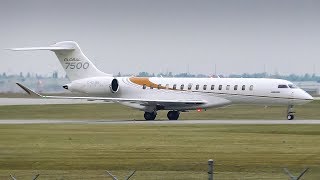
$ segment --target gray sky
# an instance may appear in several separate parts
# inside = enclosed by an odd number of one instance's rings
[[[282,74],[298,73],[297,74],[320,72],[320,0],[238,0],[230,1],[196,0],[192,1],[186,0],[126,0],[101,1],[93,0],[89,1],[63,0],[30,0],[26,1],[8,0],[0,0],[0,48],[32,46],[46,46],[62,40],[73,40],[78,42],[83,51],[96,66],[104,72],[117,74],[118,72],[135,73],[146,71],[156,73],[170,71],[177,73],[186,71],[188,64],[191,73],[213,74],[215,63],[219,74],[263,72],[265,68],[268,73],[273,73],[277,71]],[[32,72],[42,74],[47,74],[57,70],[62,74],[63,70],[53,53],[45,51],[27,52],[13,52],[0,50],[0,72],[16,73],[23,72]]]

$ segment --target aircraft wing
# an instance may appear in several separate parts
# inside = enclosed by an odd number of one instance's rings
[[[91,101],[100,101],[98,100],[109,102],[123,102],[136,103],[144,106],[159,105],[189,105],[187,106],[202,105],[207,103],[208,102],[201,100],[192,100],[194,99],[186,100],[173,100],[149,99],[144,99],[124,98],[119,98],[99,97],[85,97],[87,96],[82,97],[64,96],[50,96],[42,95],[34,91],[19,83],[15,83],[31,96],[33,97],[49,99],[81,99]]]

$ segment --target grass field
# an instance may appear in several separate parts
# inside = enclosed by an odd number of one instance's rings
[[[19,179],[30,179],[34,174],[41,173],[39,179],[111,179],[106,176],[105,170],[109,170],[123,179],[131,170],[136,168],[137,172],[133,179],[207,179],[207,160],[212,158],[216,161],[215,172],[215,179],[288,179],[281,168],[286,167],[297,174],[306,167],[311,167],[310,171],[306,174],[305,179],[320,179],[320,125],[142,125],[134,124],[122,125],[54,124],[34,125],[0,125],[0,179],[10,179],[8,174],[13,174]],[[138,119],[142,119],[143,112],[115,104],[79,104],[77,105],[48,105],[26,106],[0,106],[0,119]],[[285,119],[286,107],[235,106],[225,108],[211,109],[200,113],[193,111],[181,114],[181,119]],[[303,106],[296,106],[297,119],[320,119],[320,101],[315,101]],[[166,119],[166,112],[160,112],[157,119]]]
[[[46,105],[12,106],[0,106],[0,119],[72,119],[129,119],[143,120],[143,112],[138,110],[133,109],[117,104],[111,104],[88,104],[66,105]],[[286,119],[286,114],[287,108],[283,106],[272,107],[268,107],[248,105],[235,105],[227,107],[214,109],[209,109],[206,111],[199,112],[193,111],[182,113],[179,119]],[[302,106],[296,106],[296,119],[319,119],[320,115],[320,101],[314,101],[310,103]],[[166,115],[167,111],[159,111],[157,119],[167,119]]]
[[[320,179],[320,135],[319,126],[301,125],[163,125],[80,125],[75,124],[63,125],[45,125],[0,125],[0,179],[9,179],[9,173],[15,174],[19,179],[30,179],[33,174],[41,173],[40,179],[110,179],[105,174],[106,169],[123,178],[131,170],[136,168],[137,172],[133,179],[207,179],[207,159],[212,158],[216,161],[215,174],[216,179],[288,179],[281,168],[286,167],[296,173],[302,171],[304,167],[311,167],[310,171],[306,174],[305,179]]]

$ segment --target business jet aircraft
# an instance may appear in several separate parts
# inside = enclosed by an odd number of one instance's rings
[[[98,70],[92,62],[85,56],[76,42],[70,41],[62,41],[47,47],[12,48],[13,51],[30,50],[49,50],[54,52],[58,58],[68,77],[72,82],[62,87],[72,92],[82,93],[86,96],[78,97],[54,96],[46,96],[35,92],[19,83],[17,83],[21,88],[31,95],[43,98],[66,99],[80,99],[110,101],[120,103],[144,111],[144,118],[147,120],[155,120],[158,110],[169,110],[167,116],[169,120],[178,120],[180,112],[191,110],[202,109],[225,106],[233,104],[249,104],[272,105],[283,105],[288,106],[287,117],[288,121],[294,119],[294,115],[293,106],[307,103],[313,100],[313,97],[289,81],[278,79],[250,78],[170,78],[154,77],[150,78],[140,77],[116,77]]]

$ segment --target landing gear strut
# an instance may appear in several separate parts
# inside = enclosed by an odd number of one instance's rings
[[[145,112],[144,115],[145,120],[154,120],[156,118],[157,112],[155,111],[151,112]]]
[[[177,120],[179,118],[180,112],[178,111],[169,111],[167,114],[168,119],[171,120]]]
[[[293,105],[289,105],[288,107],[287,114],[287,119],[289,120],[293,120],[294,118],[295,113],[293,107]]]

